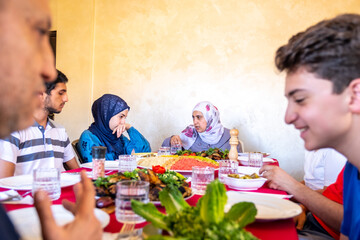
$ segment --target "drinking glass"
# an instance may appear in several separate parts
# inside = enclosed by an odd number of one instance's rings
[[[206,190],[207,184],[208,184],[214,180],[214,171],[215,169],[211,167],[207,167],[193,166],[192,169],[192,175],[191,186],[194,193],[200,195],[204,195]]]
[[[149,182],[143,181],[122,181],[117,183],[116,188],[117,186],[116,201],[116,210],[115,212],[117,221],[123,223],[129,224],[133,224],[140,223],[146,221],[142,217],[133,212],[131,205],[131,200],[133,199],[145,203],[149,203]]]
[[[261,167],[263,164],[263,154],[259,152],[249,152],[248,157],[248,162],[250,167]]]
[[[137,167],[137,159],[136,155],[119,155],[119,172],[124,172],[128,171],[130,172],[136,169]]]
[[[228,175],[229,174],[237,174],[238,172],[238,167],[239,165],[237,161],[229,160],[220,160],[222,161],[218,161],[219,165],[219,178],[220,182],[224,183],[224,176]]]
[[[95,146],[93,147],[92,148],[92,171],[93,179],[96,179],[100,177],[104,177],[105,175],[105,157],[107,148],[102,146]]]
[[[182,146],[179,144],[174,144],[176,145],[171,145],[170,149],[170,153],[171,155],[175,155],[177,152],[178,151],[182,150]]]
[[[60,198],[61,190],[60,177],[60,173],[59,169],[55,168],[39,168],[33,170],[33,176],[32,193],[33,197],[35,193],[35,192],[41,189],[41,190],[46,191],[51,200],[56,200]]]
[[[170,155],[170,147],[160,147],[158,151],[158,156],[165,155]]]

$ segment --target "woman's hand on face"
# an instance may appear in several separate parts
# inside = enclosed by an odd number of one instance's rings
[[[175,135],[171,137],[170,142],[171,146],[176,145],[182,145],[182,140],[181,142],[180,136],[176,135]]]
[[[125,123],[125,129],[128,130],[132,127],[129,123]]]
[[[125,124],[121,124],[116,127],[114,129],[112,133],[113,134],[117,133],[116,134],[118,139],[126,129],[126,128]]]

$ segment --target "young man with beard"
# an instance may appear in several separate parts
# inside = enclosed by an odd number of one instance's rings
[[[286,70],[285,96],[289,99],[285,117],[285,123],[294,125],[301,132],[300,136],[304,140],[306,149],[311,150],[329,147],[341,152],[348,160],[344,172],[344,184],[343,197],[344,209],[343,220],[341,224],[341,239],[360,239],[360,179],[359,175],[360,165],[360,56],[360,15],[352,14],[345,14],[332,19],[323,21],[292,37],[287,44],[277,50],[275,61],[277,68],[281,71]],[[269,186],[273,188],[287,191],[295,196],[300,202],[307,203],[313,202],[311,212],[318,211],[317,216],[323,219],[332,214],[331,219],[336,220],[331,223],[338,228],[340,227],[339,220],[335,215],[341,216],[342,209],[337,207],[335,202],[324,198],[319,194],[298,184],[292,186],[293,181],[287,181],[280,177],[275,167],[265,166],[260,170],[270,181]]]
[[[47,0],[0,0],[0,107],[0,138],[8,137],[12,132],[28,128],[33,122],[34,109],[40,104],[38,94],[43,88],[43,82],[53,81],[56,77],[56,71],[47,33],[51,26],[50,10]],[[50,207],[51,202],[46,193],[40,191],[34,194],[35,206],[39,215],[43,238],[48,240],[67,239],[102,239],[101,225],[94,215],[95,193],[93,185],[83,171],[81,183],[74,186],[77,202],[73,203],[63,200],[64,207],[72,212],[75,216],[73,221],[61,227],[56,224]],[[0,204],[0,235],[2,240],[15,239],[20,239],[2,206]]]
[[[52,82],[46,83],[46,90],[39,96],[43,105],[35,111],[34,116],[35,121],[33,125],[25,130],[14,132],[9,137],[4,140],[0,140],[0,178],[16,175],[32,174],[33,169],[38,168],[57,168],[63,171],[63,163],[70,169],[74,169],[79,168],[68,136],[64,128],[48,118],[49,114],[56,113],[60,113],[65,104],[68,100],[66,85],[68,79],[62,72],[58,71],[58,76],[56,80]]]

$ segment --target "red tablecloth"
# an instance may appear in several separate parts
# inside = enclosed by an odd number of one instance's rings
[[[251,232],[260,239],[277,239],[281,240],[282,239],[287,240],[298,239],[296,231],[295,225],[292,219],[288,219],[284,220],[280,220],[261,222],[256,222],[246,227],[247,230]],[[75,202],[75,196],[72,187],[66,187],[62,189],[61,196],[59,200],[53,201],[53,204],[61,204],[62,200],[65,199]],[[122,224],[117,221],[114,213],[110,215],[110,222],[108,226],[103,231],[110,232],[119,232],[122,226]],[[278,194],[286,194],[285,192],[271,189],[268,188],[266,184],[263,187],[253,192],[271,193]],[[9,211],[22,208],[32,207],[32,205],[4,204],[5,209]],[[194,207],[201,196],[200,195],[196,195],[186,201]],[[67,172],[78,172],[82,169],[75,169]],[[141,227],[147,224],[146,223],[135,226],[137,227]],[[158,209],[165,212],[164,208],[160,207]],[[20,194],[27,192],[25,191],[19,191]],[[0,191],[7,190],[0,187]],[[274,165],[279,165],[275,161]],[[233,190],[232,188],[227,190]]]

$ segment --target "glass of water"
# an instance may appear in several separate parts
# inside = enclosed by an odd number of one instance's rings
[[[263,154],[259,152],[249,152],[248,157],[248,162],[250,167],[261,167],[263,164]]]
[[[182,146],[179,144],[174,144],[176,145],[171,145],[170,149],[170,153],[171,155],[175,155],[177,152],[178,151],[182,150]]]
[[[60,170],[56,168],[39,168],[33,170],[33,178],[32,193],[34,197],[35,192],[41,189],[41,190],[46,191],[51,200],[56,200],[60,198],[61,192],[60,174]]]
[[[194,194],[203,195],[205,194],[206,188],[208,184],[214,180],[214,171],[215,169],[211,167],[207,167],[193,166],[192,169],[192,174],[191,187]]]
[[[131,200],[133,199],[145,203],[149,203],[149,182],[143,181],[122,181],[117,183],[116,188],[117,186],[116,201],[116,210],[115,212],[117,221],[123,223],[133,224],[140,223],[146,221],[142,217],[133,212],[131,205]]]
[[[136,155],[119,155],[119,172],[124,172],[128,171],[130,172],[136,169],[137,167],[137,159]]]
[[[224,176],[228,175],[229,174],[237,174],[238,172],[238,167],[239,165],[237,161],[229,160],[222,160],[218,162],[219,164],[219,178],[220,182],[224,183]]]
[[[160,147],[158,151],[158,156],[165,155],[170,155],[170,147]]]

